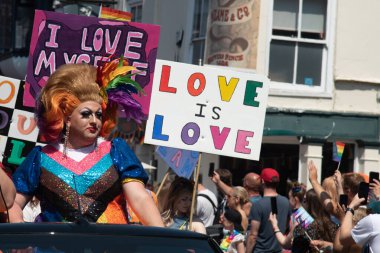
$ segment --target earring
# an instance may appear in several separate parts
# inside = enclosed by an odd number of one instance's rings
[[[63,157],[66,157],[67,155],[67,145],[69,134],[70,129],[66,124],[66,132],[64,138],[64,142],[63,153]]]

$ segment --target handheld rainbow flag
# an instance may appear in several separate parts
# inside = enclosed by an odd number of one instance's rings
[[[345,144],[342,142],[338,142],[338,141],[334,143],[333,148],[333,160],[339,162],[340,162],[344,151]]]

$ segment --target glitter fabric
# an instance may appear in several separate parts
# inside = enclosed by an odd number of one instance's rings
[[[94,222],[125,223],[125,208],[121,205],[126,201],[121,201],[121,196],[122,192],[121,181],[128,178],[136,179],[146,183],[147,176],[138,159],[122,139],[116,139],[111,142],[104,141],[95,149],[78,162],[68,157],[63,157],[61,152],[56,149],[52,146],[48,145],[43,148],[37,147],[32,151],[16,171],[13,176],[17,191],[29,195],[36,195],[41,201],[41,205],[42,213],[41,217],[43,221],[76,221],[80,216]]]

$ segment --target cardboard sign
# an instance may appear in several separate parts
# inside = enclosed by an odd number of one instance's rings
[[[223,68],[199,66],[167,61],[157,60],[152,93],[150,110],[144,142],[151,144],[222,155],[255,160],[259,160],[269,85],[269,80],[264,76],[242,72],[233,71]]]
[[[89,17],[36,10],[30,48],[30,52],[27,71],[26,84],[26,91],[24,95],[24,105],[34,107],[34,99],[39,93],[41,89],[45,84],[48,78],[60,65],[68,63],[81,63],[83,62],[97,66],[100,61],[111,55],[118,59],[122,54],[128,60],[129,64],[137,68],[136,72],[135,79],[144,89],[146,96],[138,97],[134,97],[142,104],[144,113],[148,114],[153,74],[155,67],[155,63],[159,38],[159,26],[138,23],[101,19],[94,17]]]
[[[198,152],[166,147],[161,146],[156,149],[156,152],[164,161],[177,175],[181,177],[190,178],[194,170],[198,160],[199,154]]]
[[[39,131],[34,118],[33,109],[22,106],[22,101],[24,82],[19,80],[0,76],[0,161],[8,168],[15,169],[25,158],[25,157],[33,148],[37,144],[44,145],[40,143],[37,143]]]

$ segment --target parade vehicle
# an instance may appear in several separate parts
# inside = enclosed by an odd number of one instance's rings
[[[222,252],[216,242],[208,236],[188,231],[183,231],[165,228],[149,227],[134,225],[98,224],[83,222],[77,223],[4,223],[0,224],[0,249],[2,253],[9,252],[73,252],[94,253],[129,252],[148,253],[152,252],[179,253],[204,253],[212,252],[218,253]]]

